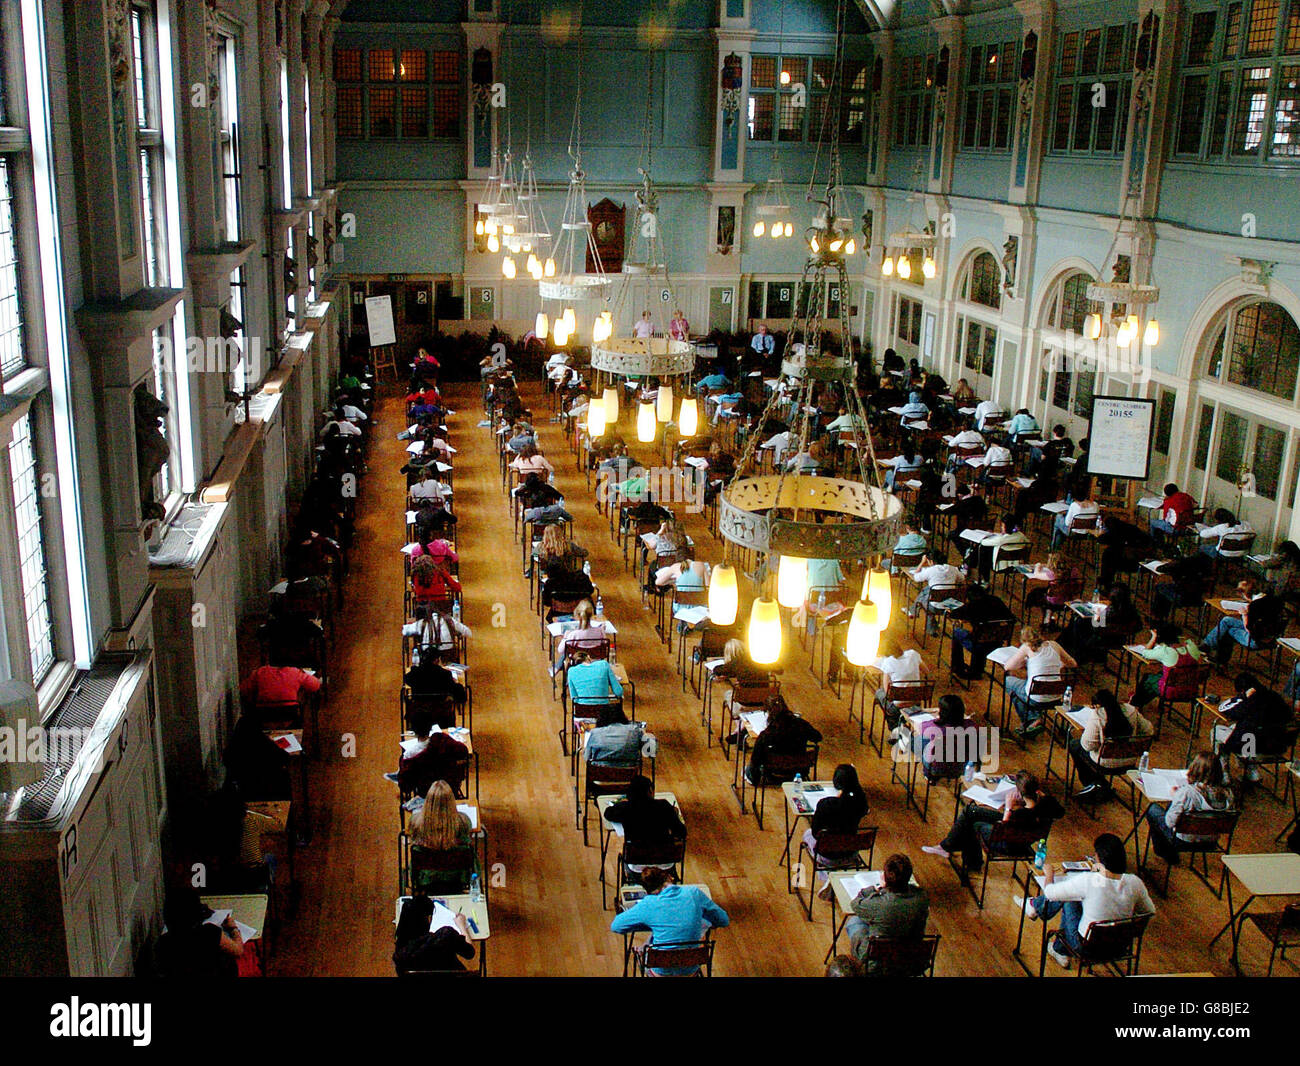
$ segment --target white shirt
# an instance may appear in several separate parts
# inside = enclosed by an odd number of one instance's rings
[[[345,418],[350,420],[359,421],[366,421],[368,416],[360,409],[352,405],[345,404],[342,409]]]
[[[915,649],[908,649],[900,655],[892,657],[885,657],[878,659],[876,664],[887,682],[920,680],[922,660],[919,652]]]
[[[545,364],[548,369],[554,369],[555,367],[564,365],[568,357],[566,353],[558,351],[550,356]]]
[[[992,414],[1001,417],[1003,412],[1000,404],[990,399],[981,402],[976,406],[974,417],[977,429],[984,430],[986,421]]]
[[[1254,532],[1251,524],[1244,522],[1239,522],[1235,524],[1223,523],[1201,530],[1200,536],[1202,540],[1219,539],[1228,534],[1240,534]]]
[[[985,466],[1008,464],[1012,462],[1012,453],[1006,447],[998,445],[993,445],[989,447],[985,457]]]
[[[782,461],[784,454],[790,443],[791,434],[787,431],[776,434],[760,446],[765,449],[770,449],[774,451],[774,462],[778,464]]]
[[[1064,664],[1057,646],[1053,641],[1044,641],[1037,651],[1029,651],[1026,666],[1026,690],[1030,687],[1035,679],[1039,676],[1060,674]],[[1036,701],[1047,701],[1054,698],[1050,696],[1040,695],[1033,697]]]
[[[946,563],[939,563],[923,568],[919,568],[913,572],[913,576],[918,583],[924,583],[931,588],[937,585],[960,585],[963,581],[960,570],[956,567]]]
[[[653,332],[653,325],[648,319],[640,319],[634,324],[633,331],[635,337],[642,338],[650,338]]]
[[[961,431],[953,437],[950,443],[951,448],[980,446],[978,447],[984,447],[984,440],[981,434],[974,429]]]
[[[1065,525],[1067,530],[1075,518],[1081,514],[1098,514],[1100,509],[1096,502],[1091,500],[1075,500],[1070,504],[1065,513]]]
[[[446,485],[435,480],[432,479],[415,483],[409,490],[410,497],[417,500],[428,499],[441,502],[451,490]]]
[[[1043,893],[1048,899],[1064,901],[1077,900],[1082,902],[1082,915],[1078,928],[1080,936],[1085,936],[1094,922],[1129,918],[1139,913],[1155,913],[1154,904],[1141,878],[1133,874],[1124,874],[1116,879],[1099,872],[1090,872],[1051,882],[1043,887]]]

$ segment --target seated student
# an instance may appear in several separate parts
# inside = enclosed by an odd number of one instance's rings
[[[913,436],[909,433],[905,433],[901,442],[899,455],[882,463],[889,468],[885,480],[885,490],[891,492],[895,491],[900,474],[904,476],[904,481],[913,472],[922,466],[923,461],[914,447]]]
[[[1091,498],[1092,486],[1090,478],[1079,478],[1072,487],[1073,498],[1066,511],[1057,515],[1054,522],[1050,548],[1055,550],[1070,532],[1077,517],[1096,514],[1100,518],[1100,506]]]
[[[920,533],[916,520],[906,517],[903,522],[903,532],[893,547],[891,551],[906,553],[924,552],[927,547],[925,536]]]
[[[615,916],[610,927],[612,932],[623,935],[645,930],[650,933],[650,945],[665,946],[696,943],[703,938],[707,929],[725,927],[731,923],[728,914],[697,887],[677,885],[671,871],[652,868],[645,870],[641,880],[647,894],[631,907]],[[697,972],[697,968],[673,967],[649,971],[657,976],[688,976]]]
[[[1241,673],[1235,679],[1235,696],[1220,706],[1219,713],[1233,724],[1215,726],[1214,737],[1220,751],[1237,757],[1245,766],[1245,779],[1252,782],[1260,780],[1259,770],[1254,760],[1258,757],[1282,754],[1289,745],[1289,730],[1294,727],[1295,718],[1288,703],[1276,693],[1262,685],[1251,673]]]
[[[458,809],[454,792],[447,780],[437,779],[428,787],[423,804],[410,817],[408,834],[411,842],[412,877],[413,886],[418,893],[459,894],[468,888],[472,874],[477,871],[477,860],[471,837],[471,823],[469,817]],[[430,860],[435,869],[430,869],[426,862]]]
[[[517,455],[528,445],[536,446],[536,434],[532,426],[525,422],[516,422],[512,428],[512,434],[505,444],[508,449]]]
[[[1034,607],[1043,608],[1043,626],[1052,626],[1054,611],[1062,610],[1082,590],[1082,573],[1078,567],[1064,559],[1059,552],[1050,552],[1045,562],[1034,563],[1031,572],[1033,583],[1027,590],[1024,603],[1026,614]]]
[[[233,784],[239,796],[248,801],[289,799],[292,795],[289,774],[289,754],[264,732],[256,714],[242,714],[236,721],[223,757],[227,773],[227,784]]]
[[[554,474],[554,467],[538,449],[535,443],[530,443],[525,445],[520,449],[516,458],[509,464],[511,468],[523,474],[534,473]]]
[[[986,537],[977,545],[970,545],[965,552],[965,561],[968,567],[976,569],[980,577],[987,581],[995,571],[1001,571],[1015,564],[1011,561],[1002,562],[1000,556],[1004,550],[1024,548],[1029,547],[1029,539],[1014,525],[1014,519],[1008,514],[1001,514],[995,522],[992,535]]]
[[[922,770],[927,778],[942,772],[942,768],[956,765],[961,766],[971,761],[980,762],[980,753],[972,748],[974,734],[967,721],[964,700],[958,695],[950,693],[940,697],[937,706],[937,717],[924,723],[922,727],[919,742]],[[913,739],[913,754],[916,753],[917,740]]]
[[[987,501],[979,495],[974,484],[965,484],[958,489],[957,496],[948,511],[952,521],[952,528],[948,538],[960,559],[966,548],[970,547],[970,542],[961,537],[961,533],[968,529],[983,529],[988,517]]]
[[[1113,833],[1105,833],[1095,839],[1091,872],[1057,880],[1057,869],[1049,863],[1044,869],[1044,886],[1041,895],[1027,901],[1018,896],[1013,898],[1017,906],[1023,906],[1029,918],[1047,921],[1061,912],[1061,929],[1048,944],[1048,952],[1063,968],[1070,969],[1070,959],[1061,948],[1061,942],[1078,951],[1094,922],[1130,918],[1138,914],[1155,914],[1155,907],[1140,876],[1127,873],[1127,854],[1125,844]]]
[[[719,371],[715,372],[700,379],[697,384],[697,391],[714,391],[721,390],[725,391],[729,389],[731,384],[730,380],[724,374]]]
[[[984,432],[991,428],[1004,417],[1004,410],[1002,405],[996,401],[990,399],[978,402],[975,406],[974,423],[976,430]]]
[[[686,828],[677,809],[669,800],[656,798],[652,781],[644,775],[639,774],[629,781],[625,798],[615,802],[605,812],[606,821],[624,826],[624,842],[635,845],[666,848],[687,838]],[[649,867],[638,864],[629,864],[629,869],[640,874]],[[658,868],[671,870],[674,864],[653,864]]]
[[[732,638],[725,643],[723,651],[723,660],[713,671],[714,677],[729,680],[735,684],[746,685],[758,685],[771,679],[771,670],[768,666],[755,664],[750,656],[745,642],[737,638]]]
[[[804,753],[810,743],[820,743],[823,734],[804,719],[795,715],[790,709],[784,698],[778,694],[770,697],[766,700],[767,726],[754,740],[748,767],[744,770],[748,781],[757,787],[763,784],[778,784],[790,778],[767,769],[768,757],[773,754],[790,755]]]
[[[983,457],[983,464],[979,471],[978,478],[980,485],[987,485],[990,472],[993,467],[1006,467],[1014,464],[1013,454],[1008,447],[995,443],[989,445]]]
[[[403,793],[425,795],[436,781],[446,781],[456,792],[460,791],[467,778],[469,749],[464,743],[456,739],[436,724],[434,713],[425,708],[417,708],[410,714],[410,725],[416,737],[403,742],[398,772],[383,775],[398,784]]]
[[[959,378],[952,390],[952,399],[954,406],[959,409],[964,407],[971,408],[976,407],[978,401],[976,395],[965,377]]]
[[[1022,722],[1022,731],[1025,736],[1034,735],[1044,728],[1041,719],[1043,709],[1056,701],[1052,697],[1041,694],[1030,695],[1028,689],[1038,677],[1060,674],[1063,669],[1077,666],[1076,661],[1055,642],[1044,639],[1036,627],[1024,625],[1020,632],[1021,645],[1005,665],[1005,684],[1012,704]]]
[[[1214,524],[1208,525],[1200,531],[1201,552],[1212,557],[1223,555],[1222,548],[1223,538],[1228,535],[1245,534],[1254,532],[1253,527],[1247,522],[1238,520],[1231,512],[1224,508],[1217,508],[1213,514]],[[1224,557],[1238,557],[1245,552],[1234,550]]]
[[[271,665],[260,666],[241,684],[241,696],[251,706],[285,705],[298,702],[304,693],[309,694],[318,692],[322,686],[322,680],[314,674],[287,663],[276,654]]]
[[[1151,535],[1136,525],[1111,515],[1106,521],[1104,530],[1097,538],[1102,547],[1100,557],[1097,583],[1102,586],[1113,584],[1120,573],[1135,574],[1141,562],[1152,557],[1155,552],[1155,543]]]
[[[433,932],[429,931],[435,905],[430,897],[418,894],[406,900],[402,908],[395,936],[395,948],[392,958],[398,976],[436,972],[454,972],[465,969],[462,960],[470,960],[475,955],[468,920],[462,913],[455,916],[455,928],[444,926]]]
[[[534,554],[548,580],[563,572],[582,572],[589,553],[586,549],[568,537],[562,525],[551,524],[543,527],[540,542],[536,545]]]
[[[418,501],[414,523],[416,542],[427,543],[449,533],[454,534],[457,518],[440,503],[430,500]]]
[[[594,621],[595,609],[591,599],[583,599],[576,606],[573,613],[575,627],[565,631],[557,642],[555,658],[551,671],[552,677],[562,668],[571,649],[583,643],[608,639],[606,630]]]
[[[1194,498],[1187,493],[1180,490],[1177,484],[1171,482],[1164,486],[1164,497],[1158,510],[1152,514],[1149,525],[1150,531],[1158,544],[1163,544],[1168,537],[1174,537],[1192,524],[1193,515],[1196,505]]]
[[[693,558],[693,551],[687,547],[681,552],[682,558],[677,562],[657,569],[653,576],[653,583],[656,588],[664,588],[670,586],[681,592],[700,592],[707,589],[710,568],[707,563]]]
[[[905,429],[916,423],[923,423],[927,421],[930,415],[930,411],[928,407],[922,400],[920,392],[914,391],[909,394],[908,402],[901,407],[900,414],[900,425]]]
[[[1007,427],[1008,434],[1013,443],[1018,443],[1020,439],[1036,435],[1041,432],[1041,426],[1027,408],[1021,407],[1011,419]]]
[[[820,898],[829,898],[830,884],[825,871],[855,864],[857,857],[855,853],[839,853],[819,849],[817,842],[827,834],[855,834],[859,829],[862,818],[867,814],[869,806],[867,797],[860,783],[856,769],[852,764],[842,763],[837,766],[831,782],[838,795],[827,796],[819,801],[814,809],[810,828],[805,831],[802,839],[812,855],[816,867]]]
[[[1234,643],[1252,651],[1267,646],[1284,632],[1285,624],[1285,604],[1280,598],[1260,591],[1254,578],[1246,578],[1237,584],[1237,593],[1247,605],[1245,609],[1224,616],[1201,641],[1202,648],[1221,666],[1228,664]]]
[[[1151,630],[1147,640],[1137,653],[1145,660],[1159,664],[1162,668],[1160,672],[1147,672],[1140,675],[1129,701],[1139,710],[1152,700],[1167,692],[1174,693],[1170,686],[1171,672],[1176,669],[1184,672],[1180,676],[1186,678],[1192,667],[1202,660],[1202,655],[1195,641],[1189,638],[1183,639],[1178,625],[1168,622],[1162,622]]]
[[[547,568],[543,576],[541,591],[541,601],[546,610],[546,621],[553,621],[557,615],[555,605],[582,599],[596,599],[597,589],[581,566],[575,569],[571,569],[554,560]]]
[[[1062,424],[1057,424],[1052,427],[1051,435],[1043,447],[1032,446],[1026,468],[1026,475],[1032,476],[1039,472],[1045,463],[1058,464],[1060,459],[1070,457],[1074,450],[1074,445],[1067,435],[1067,428]]]
[[[606,659],[593,660],[586,652],[578,652],[568,670],[567,681],[570,699],[577,703],[596,703],[621,698],[624,689]]]
[[[1060,639],[1061,646],[1078,661],[1087,662],[1105,658],[1107,652],[1132,642],[1142,626],[1142,618],[1127,584],[1119,583],[1109,588],[1104,595],[1104,615],[1088,618],[1074,616]]]
[[[438,503],[445,503],[450,498],[452,491],[448,485],[437,480],[434,475],[436,468],[433,464],[427,464],[420,468],[420,480],[409,488],[408,494],[413,501],[429,500]]]
[[[426,657],[433,658],[452,653],[458,648],[456,636],[468,639],[473,636],[473,631],[452,614],[441,611],[430,605],[418,603],[413,612],[413,621],[402,626],[402,636],[415,638],[412,654],[412,664],[420,664]]]
[[[875,691],[875,699],[881,706],[885,719],[891,730],[895,730],[902,709],[890,692],[891,687],[895,682],[921,680],[923,661],[918,650],[914,648],[903,650],[897,637],[886,631],[880,634],[877,659],[874,665],[881,673],[880,687]]]
[[[867,430],[867,422],[862,416],[851,414],[847,406],[841,405],[838,410],[837,417],[826,425],[825,431],[830,433],[841,432],[847,432],[855,430],[862,431]]]
[[[1281,596],[1295,592],[1300,588],[1300,548],[1293,542],[1288,540],[1279,543],[1273,553],[1260,560],[1261,565],[1265,568],[1264,581],[1269,591],[1276,595]]]
[[[1160,582],[1154,585],[1151,606],[1152,618],[1158,622],[1167,619],[1175,607],[1199,606],[1213,586],[1213,567],[1209,558],[1199,553],[1161,563],[1157,572],[1162,576],[1169,576],[1173,580]]]
[[[1083,788],[1076,794],[1076,798],[1094,800],[1108,797],[1111,792],[1107,777],[1101,770],[1128,769],[1138,765],[1139,756],[1121,759],[1110,757],[1099,759],[1098,755],[1105,741],[1133,736],[1138,738],[1153,735],[1152,725],[1132,705],[1120,703],[1112,690],[1099,690],[1094,693],[1094,702],[1089,708],[1089,718],[1080,737],[1071,739],[1068,750]]]
[[[1002,599],[991,593],[987,587],[977,582],[967,585],[966,599],[962,607],[951,613],[954,621],[951,667],[953,675],[964,680],[976,680],[983,676],[987,656],[999,646],[998,642],[974,641],[975,631],[990,623],[1014,620],[1014,616]],[[968,652],[970,656],[969,666],[965,657]]]
[[[662,522],[659,528],[654,535],[653,545],[650,549],[657,555],[669,555],[688,547],[690,540],[683,526],[674,518],[670,517]]]
[[[948,466],[948,470],[955,470],[962,461],[957,454],[959,449],[963,450],[977,448],[984,450],[987,446],[984,438],[976,429],[968,428],[960,431],[951,437],[948,442],[948,446],[952,453]]]
[[[1210,752],[1200,752],[1192,758],[1187,770],[1187,783],[1173,785],[1174,796],[1169,804],[1151,804],[1146,812],[1151,847],[1157,855],[1172,865],[1179,862],[1179,854],[1175,841],[1186,844],[1213,844],[1217,836],[1176,832],[1177,821],[1183,813],[1203,811],[1228,811],[1234,809],[1233,791],[1223,784],[1223,770],[1214,754]]]
[[[438,537],[434,537],[423,542],[417,539],[409,545],[408,557],[413,560],[424,555],[430,556],[441,564],[459,563],[459,556],[452,544],[446,540]]]
[[[238,967],[245,943],[232,915],[228,915],[219,925],[208,922],[214,911],[202,902],[196,889],[187,884],[167,890],[163,916],[166,929],[158,943],[159,968],[162,975],[169,978],[233,978],[238,976]]]
[[[868,940],[873,937],[920,939],[925,935],[929,910],[928,895],[924,889],[911,883],[913,868],[911,861],[906,855],[897,853],[889,856],[884,863],[882,885],[861,890],[852,903],[853,914],[847,918],[845,925],[855,957],[860,961],[866,961]],[[872,962],[870,972],[878,972],[878,963]]]
[[[983,854],[981,840],[988,841],[995,825],[1001,822],[1032,831],[1046,838],[1053,822],[1065,813],[1060,803],[1044,790],[1035,774],[1023,769],[1014,773],[1015,788],[1008,792],[1000,811],[972,801],[959,807],[952,828],[938,845],[923,846],[921,851],[946,859],[960,850],[966,871],[977,872],[983,867]]]
[[[913,581],[924,586],[910,607],[906,608],[907,617],[915,618],[919,610],[926,610],[926,631],[928,635],[938,635],[938,619],[929,609],[931,590],[937,587],[960,586],[964,584],[964,578],[959,569],[945,562],[935,562],[927,555],[922,558],[920,565],[910,573]]]

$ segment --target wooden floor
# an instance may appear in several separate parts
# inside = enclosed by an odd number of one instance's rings
[[[466,592],[465,620],[474,630],[469,659],[475,706],[474,741],[481,762],[481,815],[490,835],[489,861],[505,879],[492,890],[489,974],[501,976],[619,975],[622,939],[608,931],[612,911],[602,911],[596,846],[586,847],[574,827],[572,780],[555,736],[559,720],[504,494],[491,433],[475,425],[482,417],[478,385],[450,387],[455,466],[461,576]],[[403,583],[401,554],[404,497],[401,402],[390,390],[377,405],[368,473],[363,480],[346,606],[339,618],[331,699],[321,715],[322,752],[310,768],[314,841],[298,854],[301,900],[279,935],[270,968],[273,975],[391,976],[393,901],[397,891],[397,805],[395,787],[380,775],[396,767]],[[557,467],[557,483],[576,519],[575,537],[591,551],[592,575],[604,594],[606,613],[619,625],[618,657],[637,684],[638,713],[659,737],[658,783],[678,795],[688,828],[687,880],[706,882],[733,922],[717,935],[717,975],[820,975],[830,935],[826,905],[818,903],[811,924],[786,888],[780,802],[769,803],[765,831],[739,809],[730,789],[731,769],[715,745],[707,750],[697,700],[680,682],[617,550],[556,425],[547,423],[539,384],[527,384],[544,449]],[[919,850],[941,837],[951,816],[951,799],[934,801],[928,826],[903,806],[900,788],[889,786],[888,764],[857,743],[857,727],[846,722],[847,704],[820,689],[802,659],[782,677],[786,699],[824,733],[822,776],[842,760],[856,763],[871,800],[870,822],[881,826],[876,867],[893,851],[907,851],[931,900],[931,930],[942,934],[936,973],[943,975],[1020,975],[1011,953],[1018,923],[1005,868],[993,869],[986,909],[981,912],[945,862]],[[1143,973],[1230,972],[1227,937],[1209,949],[1206,943],[1226,919],[1227,907],[1184,869],[1174,872],[1170,899],[1161,900],[1143,952]],[[1094,822],[1074,806],[1052,833],[1052,860],[1083,857],[1098,831],[1128,832],[1129,813],[1112,801]],[[1290,815],[1278,802],[1252,795],[1234,851],[1274,851],[1273,836]],[[1025,765],[1041,773],[1047,740],[1039,739],[1023,754],[1010,743],[1003,748],[1003,770]],[[1155,765],[1180,765],[1187,737],[1173,729],[1157,745]],[[722,551],[698,514],[687,525],[706,560],[717,561]],[[1249,933],[1242,959],[1248,973],[1264,972],[1258,937]],[[355,737],[355,757],[341,757],[348,735]],[[1037,927],[1031,927],[1030,952],[1037,952]]]

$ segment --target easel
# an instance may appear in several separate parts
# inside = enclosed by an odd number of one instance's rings
[[[373,365],[376,382],[380,380],[381,375],[384,370],[391,370],[394,382],[399,380],[395,362],[394,345],[386,345],[372,349],[372,355]]]

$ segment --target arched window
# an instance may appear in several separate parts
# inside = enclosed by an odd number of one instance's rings
[[[962,283],[961,299],[997,310],[1001,308],[1001,270],[995,257],[986,251],[977,254],[973,259]]]
[[[1097,382],[1096,362],[1086,359],[1077,359],[1077,346],[1067,339],[1070,333],[1081,338],[1085,319],[1088,313],[1087,288],[1094,280],[1087,272],[1078,271],[1061,276],[1053,285],[1044,312],[1044,340],[1038,396],[1048,407],[1081,418],[1090,417],[1092,400]]]
[[[1086,289],[1093,279],[1087,274],[1081,272],[1066,277],[1061,283],[1053,297],[1047,324],[1064,332],[1072,332],[1082,335],[1084,322],[1088,312]]]
[[[1226,383],[1254,390],[1285,400],[1294,400],[1300,368],[1300,329],[1289,313],[1276,303],[1258,302],[1240,306],[1229,313],[1215,335],[1210,348],[1208,374]]]

